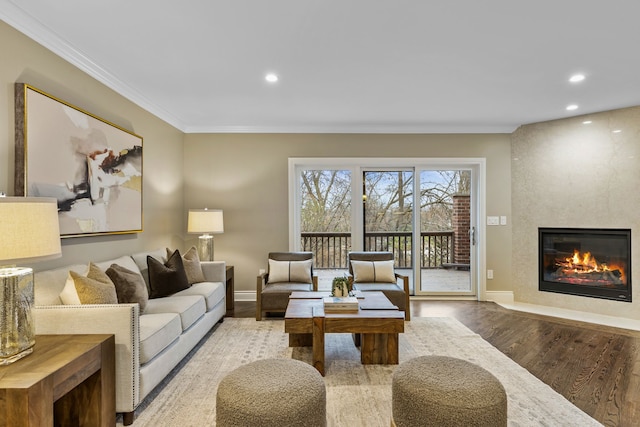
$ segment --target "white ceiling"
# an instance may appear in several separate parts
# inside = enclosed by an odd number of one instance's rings
[[[121,0],[99,1],[75,0],[0,0],[0,18],[147,110],[185,132],[446,132],[511,132],[519,125],[636,105],[640,105],[640,0],[545,0],[529,1],[503,0],[193,0]],[[570,84],[568,78],[577,71],[587,75],[582,83]],[[274,85],[263,80],[266,72],[276,72],[281,79]],[[564,110],[572,102],[580,107],[573,112]]]

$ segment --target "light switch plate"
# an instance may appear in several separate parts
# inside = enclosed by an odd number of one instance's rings
[[[487,225],[491,226],[495,226],[499,225],[499,217],[497,216],[487,216]]]
[[[500,225],[507,225],[507,216],[500,216]]]

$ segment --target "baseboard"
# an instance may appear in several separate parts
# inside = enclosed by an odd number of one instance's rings
[[[514,296],[512,291],[486,291],[485,293],[486,301],[491,301],[500,304],[514,304]]]
[[[590,312],[584,312],[556,307],[544,306],[518,302],[507,303],[503,303],[496,301],[496,303],[507,309],[554,317],[607,326],[632,330],[640,331],[640,320],[597,314]]]
[[[254,291],[235,291],[234,294],[234,300],[237,301],[251,301],[255,302],[256,300],[256,292]]]

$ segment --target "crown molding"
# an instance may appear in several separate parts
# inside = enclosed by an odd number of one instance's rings
[[[153,115],[184,132],[184,125],[179,119],[154,103],[141,93],[118,78],[93,61],[81,51],[75,48],[53,31],[22,9],[15,2],[8,0],[0,0],[0,18],[6,23],[78,68],[106,86]]]
[[[263,133],[267,134],[284,133],[317,134],[511,134],[519,126],[510,124],[485,126],[481,125],[431,124],[393,125],[378,124],[356,125],[335,125],[327,124],[320,126],[301,126],[297,125],[261,126],[186,126],[182,132],[189,134],[194,133],[216,133],[221,134],[226,133],[230,134],[237,133]]]

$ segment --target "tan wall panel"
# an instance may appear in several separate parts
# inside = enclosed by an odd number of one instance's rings
[[[633,283],[634,272],[638,272],[640,267],[637,255],[632,258],[632,303],[538,291],[538,227],[617,228],[630,228],[632,232],[632,255],[640,251],[639,224],[640,199],[638,195],[640,147],[638,140],[640,133],[640,106],[566,119],[522,126],[512,135],[513,217],[513,280],[515,301],[640,320],[640,283]],[[582,124],[587,119],[591,120],[591,124]]]

